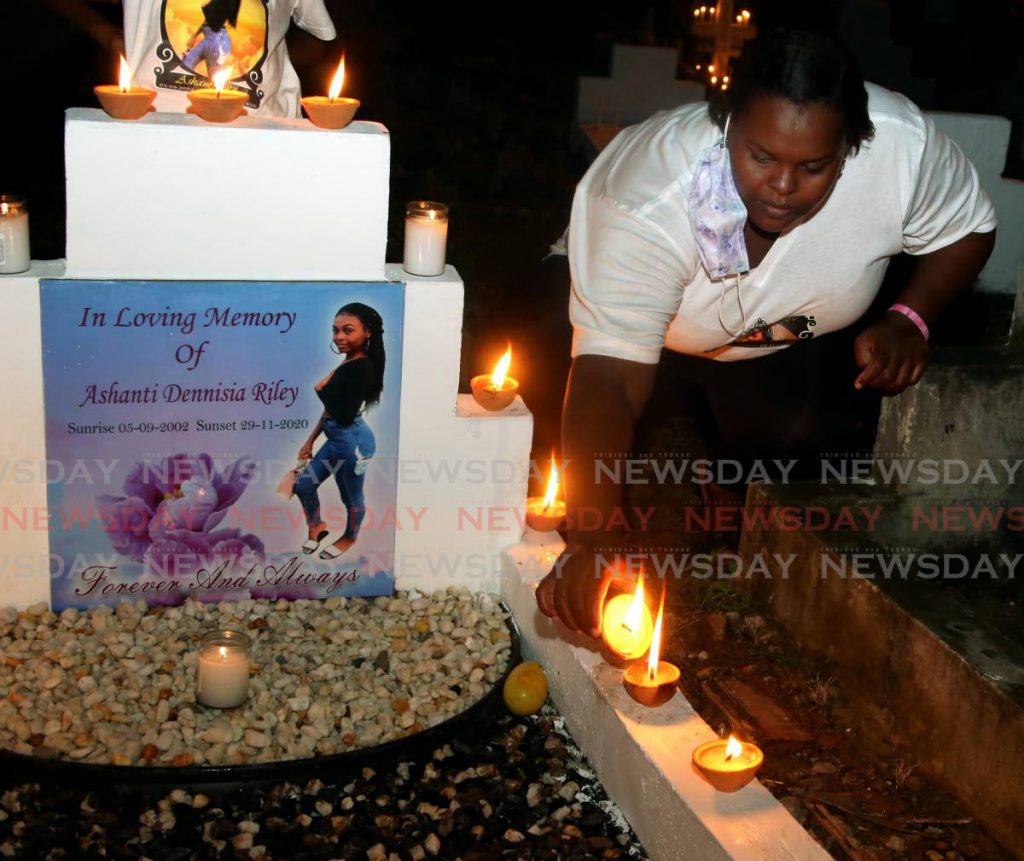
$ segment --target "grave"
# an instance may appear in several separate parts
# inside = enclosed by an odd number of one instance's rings
[[[688,769],[688,752],[715,734],[680,697],[654,718],[626,700],[617,675],[582,643],[565,644],[564,632],[536,614],[532,589],[557,558],[559,542],[529,532],[521,544],[531,417],[521,401],[499,414],[486,413],[457,391],[462,283],[452,267],[436,278],[413,278],[375,252],[384,246],[379,195],[386,192],[387,132],[372,124],[358,124],[347,133],[330,137],[331,158],[304,156],[287,161],[328,171],[305,173],[298,184],[281,184],[273,205],[290,212],[306,212],[314,189],[333,188],[339,193],[308,227],[288,238],[305,246],[302,257],[274,256],[275,235],[267,235],[267,196],[233,184],[228,218],[194,189],[221,181],[215,158],[197,160],[210,169],[183,182],[167,182],[168,167],[159,160],[161,129],[172,129],[184,147],[206,145],[188,140],[198,121],[187,117],[151,117],[135,125],[115,124],[94,111],[69,115],[69,260],[38,263],[27,274],[3,278],[10,299],[0,347],[18,379],[12,395],[19,405],[19,422],[7,422],[0,431],[14,462],[47,463],[44,399],[45,321],[40,315],[40,296],[53,288],[59,305],[61,291],[94,290],[94,280],[151,284],[162,301],[183,282],[214,278],[224,290],[246,289],[246,284],[288,283],[284,296],[316,295],[324,284],[338,284],[338,291],[398,284],[404,304],[392,331],[402,331],[401,382],[395,455],[418,468],[395,478],[393,587],[428,591],[445,586],[466,586],[477,592],[502,592],[523,627],[527,654],[543,658],[550,670],[556,702],[655,857],[676,857],[681,845],[706,858],[821,858],[827,856],[780,805],[757,783],[731,797],[718,796]],[[28,471],[29,479],[3,483],[4,509],[30,526],[11,530],[11,558],[23,561],[2,577],[10,602],[22,606],[52,600],[50,533],[34,518],[48,507],[48,476]],[[281,134],[309,138],[299,145],[315,153],[322,133],[287,121],[245,120],[219,131],[224,151],[235,151],[235,133],[265,152],[264,164],[281,163]],[[165,245],[166,233],[151,246],[139,219],[124,216],[117,205],[154,186],[166,196],[146,215],[179,238]],[[123,156],[107,182],[77,185],[71,176],[109,161],[111,151]],[[91,237],[85,246],[71,242],[72,223]],[[146,364],[144,355],[133,351],[119,361],[126,366]],[[441,463],[475,463],[483,469],[445,469]],[[131,238],[129,254],[116,253],[124,238]],[[174,246],[186,243],[190,253],[175,255]],[[106,258],[90,255],[105,244]]]

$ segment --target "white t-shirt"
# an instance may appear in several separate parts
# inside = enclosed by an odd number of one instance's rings
[[[690,104],[656,116],[619,134],[598,158],[578,186],[573,205],[568,244],[572,284],[569,314],[574,327],[573,355],[594,354],[656,364],[662,348],[724,360],[753,359],[798,340],[835,331],[855,322],[868,309],[880,286],[890,257],[903,251],[916,256],[933,252],[973,232],[987,232],[996,228],[993,208],[966,156],[905,97],[868,84],[869,111],[876,135],[850,156],[829,200],[816,214],[777,239],[761,263],[738,281],[733,275],[713,282],[701,265],[687,213],[687,198],[699,153],[721,139],[721,131],[709,120],[706,103]]]
[[[261,116],[300,116],[300,87],[298,77],[289,60],[284,38],[291,21],[323,41],[335,38],[335,29],[322,0],[124,0],[124,26],[127,57],[136,85],[157,90],[155,106],[158,111],[183,112],[190,108],[186,91],[211,86],[212,72],[229,65],[233,67],[231,86],[248,92],[247,111]],[[225,13],[231,19],[233,10],[237,10],[237,18],[225,21]]]

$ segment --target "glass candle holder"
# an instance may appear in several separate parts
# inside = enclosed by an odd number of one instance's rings
[[[425,276],[435,276],[443,274],[445,267],[446,244],[448,225],[448,207],[443,204],[427,201],[415,201],[407,205],[405,223],[405,238],[403,262],[403,269],[410,274]]]
[[[29,236],[29,224],[27,203],[22,197],[11,195],[0,195],[0,274],[7,274],[23,272],[29,269],[31,264]]]
[[[215,708],[232,708],[243,704],[248,698],[251,639],[243,633],[232,629],[222,629],[206,633],[202,638],[197,667],[197,702]]]

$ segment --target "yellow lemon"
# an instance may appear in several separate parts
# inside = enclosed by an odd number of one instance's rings
[[[537,712],[545,702],[548,692],[548,684],[546,674],[542,666],[533,660],[518,664],[509,674],[503,687],[503,697],[509,711],[518,716],[525,716]]]

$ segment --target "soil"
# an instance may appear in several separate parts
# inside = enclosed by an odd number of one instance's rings
[[[730,733],[758,744],[766,754],[758,779],[837,860],[870,861],[983,859],[1001,861],[1015,857],[978,826],[961,803],[935,782],[927,778],[909,755],[880,736],[853,711],[827,662],[808,656],[756,600],[745,577],[730,579],[717,576],[719,565],[728,572],[739,535],[684,532],[682,511],[688,506],[704,505],[694,485],[648,484],[631,486],[630,504],[654,507],[644,543],[652,553],[690,553],[691,566],[666,577],[664,659],[678,665],[682,671],[680,689],[694,708],[722,737]],[[669,423],[649,432],[646,451],[681,452],[694,447],[688,426]],[[707,576],[702,566],[707,564],[716,576]]]

